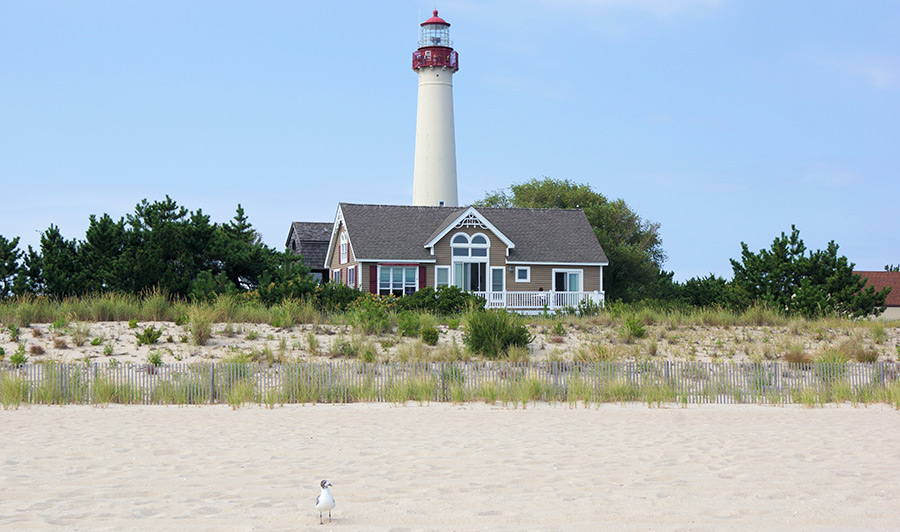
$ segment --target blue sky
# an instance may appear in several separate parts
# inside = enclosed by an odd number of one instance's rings
[[[645,219],[660,223],[667,268],[680,280],[709,273],[731,277],[729,258],[740,257],[740,241],[758,251],[795,223],[808,247],[821,250],[832,239],[859,270],[900,263],[900,233],[896,216],[900,186],[900,2],[725,0],[524,0],[516,2],[444,1],[435,6],[449,23],[462,69],[453,77],[460,203],[469,203],[510,184],[544,176],[586,183],[611,198],[622,198]],[[410,65],[420,26],[436,4],[417,1],[360,2],[2,1],[0,14],[0,234],[34,246],[51,222],[68,237],[83,238],[90,214],[126,215],[141,200],[170,196],[191,210],[201,208],[217,222],[229,220],[240,202],[268,245],[281,249],[291,221],[332,221],[338,202],[405,204],[411,203],[417,79]]]

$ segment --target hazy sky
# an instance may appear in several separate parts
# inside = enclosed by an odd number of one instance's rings
[[[757,251],[795,223],[809,248],[820,249],[833,239],[858,269],[879,269],[900,259],[900,3],[887,1],[681,0],[530,0],[495,2],[445,0],[436,5],[450,26],[462,69],[453,76],[460,203],[470,203],[499,188],[543,175],[587,184],[610,198],[622,198],[643,218],[660,223],[668,269],[680,280],[710,272],[731,277],[729,258],[738,257],[742,240]],[[90,214],[124,216],[143,198],[158,200],[167,194],[191,210],[201,209],[219,223],[229,220],[240,202],[268,245],[282,249],[291,221],[332,221],[338,202],[405,204],[411,203],[417,81],[410,64],[421,22],[430,16],[435,2],[265,1],[0,1],[0,234],[33,245],[52,222],[68,237],[83,238]]]

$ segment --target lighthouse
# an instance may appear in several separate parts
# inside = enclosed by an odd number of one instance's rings
[[[438,206],[458,206],[454,119],[453,113],[452,76],[458,69],[458,54],[453,50],[449,32],[450,24],[438,16],[438,11],[434,9],[433,16],[421,24],[421,38],[412,57],[412,68],[418,75],[418,94],[413,191],[413,205]]]

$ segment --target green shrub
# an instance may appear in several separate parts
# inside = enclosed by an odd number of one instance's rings
[[[484,308],[485,304],[484,298],[462,290],[453,286],[435,288],[431,287],[425,287],[409,295],[404,296],[398,300],[398,305],[401,309],[415,311],[423,311],[443,315],[458,314],[464,312],[471,306]]]
[[[147,357],[147,362],[153,366],[161,366],[163,362],[162,354],[159,350],[154,350],[149,353]]]
[[[387,310],[377,305],[368,305],[355,308],[349,314],[349,320],[355,332],[368,335],[373,334],[379,335],[392,329],[392,323],[390,315]]]
[[[49,328],[50,328],[51,332],[58,334],[67,334],[68,327],[69,321],[65,318],[59,318],[52,323]]]
[[[642,322],[635,316],[631,316],[626,319],[622,328],[620,331],[620,335],[628,344],[635,339],[643,338],[646,334],[646,330]]]
[[[418,336],[421,329],[421,321],[418,313],[414,312],[404,311],[397,316],[398,332],[401,336],[412,337]]]
[[[431,346],[437,345],[439,338],[439,332],[437,328],[433,326],[429,325],[430,326],[424,326],[420,331],[420,337],[422,338],[423,342]]]
[[[130,329],[134,329],[138,327],[138,320],[135,318],[133,318],[128,321],[128,326]]]
[[[365,293],[358,290],[342,284],[335,284],[330,282],[316,287],[312,294],[315,299],[316,305],[319,309],[326,311],[342,311],[348,309],[350,305]]]
[[[330,347],[329,355],[333,357],[343,357],[348,358],[354,356],[356,352],[350,340],[343,336],[338,336],[332,343]]]
[[[465,315],[465,330],[463,341],[470,350],[491,359],[497,359],[513,345],[525,347],[534,339],[521,317],[502,310],[472,310]]]
[[[20,366],[26,364],[28,361],[28,357],[26,353],[25,343],[20,343],[17,348],[15,352],[11,355],[10,359],[10,363],[14,366]]]
[[[146,327],[143,331],[134,334],[136,336],[138,346],[145,345],[155,344],[163,334],[164,329],[157,330],[154,326]]]
[[[15,342],[19,342],[20,333],[20,329],[18,325],[14,324],[9,324],[7,327],[10,337],[11,341]]]

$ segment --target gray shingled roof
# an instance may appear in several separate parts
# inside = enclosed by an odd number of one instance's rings
[[[332,222],[293,222],[288,237],[288,243],[289,245],[292,233],[296,240],[301,242],[306,241],[327,242],[330,240],[333,224]]]
[[[606,263],[607,259],[582,209],[477,208],[479,213],[515,244],[507,259],[511,261],[564,263]],[[340,207],[348,230],[356,257],[362,260],[434,260],[433,256],[423,246],[463,212],[466,208],[446,207],[371,205],[341,203]]]
[[[305,265],[314,269],[322,269],[325,263],[329,243],[333,226],[333,222],[293,222],[286,243],[286,247],[290,248],[292,239],[298,243],[297,254],[303,256]]]

